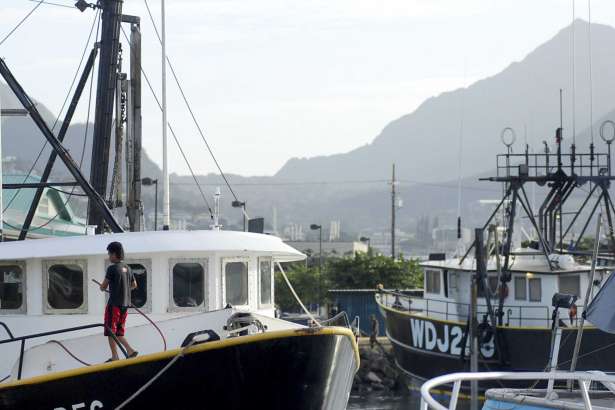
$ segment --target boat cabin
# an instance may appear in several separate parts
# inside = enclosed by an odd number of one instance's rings
[[[528,252],[524,251],[512,258],[510,265],[512,278],[505,288],[500,287],[496,257],[489,259],[487,266],[488,275],[487,282],[488,290],[479,289],[478,300],[479,321],[487,312],[486,290],[490,293],[491,303],[497,310],[500,296],[503,296],[503,325],[508,326],[535,327],[550,327],[552,311],[552,297],[556,292],[577,295],[577,306],[582,306],[590,279],[590,266],[578,263],[571,255],[554,254],[549,256],[553,270],[551,270],[543,254],[539,252]],[[419,311],[430,317],[447,320],[465,322],[468,316],[471,296],[471,280],[476,268],[474,258],[468,258],[461,264],[459,258],[444,260],[422,262],[424,271],[424,296],[420,299],[412,299],[411,309]],[[606,268],[597,267],[595,280],[602,282],[606,277]],[[503,257],[499,264],[503,265]]]
[[[102,323],[107,297],[92,280],[102,281],[109,263],[106,247],[112,241],[122,242],[126,255],[125,263],[131,266],[138,286],[132,293],[132,303],[155,321],[203,312],[218,310],[232,304],[234,308],[274,317],[274,263],[302,260],[305,256],[275,236],[240,232],[211,230],[207,231],[173,231],[139,232],[7,242],[0,244],[0,320],[16,335],[31,334],[94,323]],[[0,370],[13,363],[15,354],[4,354],[4,345],[0,345]],[[128,327],[146,324],[146,319],[138,314],[129,314]],[[5,330],[0,327],[0,340],[6,338]],[[3,358],[11,359],[3,364]]]

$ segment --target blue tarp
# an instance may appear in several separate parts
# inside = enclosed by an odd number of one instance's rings
[[[588,320],[602,331],[615,334],[615,274],[611,274],[589,305],[586,310],[585,317]]]

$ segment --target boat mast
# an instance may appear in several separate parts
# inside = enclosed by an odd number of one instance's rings
[[[122,16],[122,6],[123,0],[106,0],[101,2],[102,14],[101,40],[94,129],[92,148],[90,182],[94,189],[101,197],[105,197],[107,189],[109,157],[115,98],[118,62],[120,27]],[[97,233],[103,233],[105,220],[99,208],[93,201],[89,202],[88,225],[95,225]]]
[[[170,188],[168,170],[168,158],[167,135],[167,113],[166,90],[166,53],[165,4],[165,0],[161,0],[161,32],[162,54],[162,77],[162,121],[163,155],[163,230],[168,230],[170,225],[170,201],[169,190]]]

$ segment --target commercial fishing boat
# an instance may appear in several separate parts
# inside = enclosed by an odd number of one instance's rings
[[[7,242],[0,245],[0,271],[12,281],[3,283],[0,336],[0,409],[116,408],[149,382],[149,386],[124,408],[191,408],[198,403],[214,408],[248,408],[256,403],[264,408],[345,409],[359,359],[354,334],[346,327],[305,327],[274,318],[273,264],[303,259],[303,255],[273,236],[250,233],[213,231],[178,231],[140,232]],[[133,310],[129,315],[127,337],[139,353],[137,358],[104,363],[109,356],[109,347],[101,325],[106,297],[90,279],[103,279],[107,260],[105,248],[109,241],[122,241],[128,256],[125,262],[135,271],[138,288],[132,295],[133,305],[143,311],[155,325]],[[171,365],[154,380],[163,367]]]
[[[40,179],[33,183],[27,176],[22,183],[1,185],[4,189],[35,190],[30,209],[18,231],[20,241],[0,243],[0,409],[122,409],[166,408],[171,409],[210,408],[324,409],[344,410],[360,360],[355,336],[348,326],[330,327],[315,320],[308,327],[275,318],[274,266],[285,276],[281,263],[303,260],[306,256],[282,242],[279,238],[257,232],[222,231],[219,221],[219,194],[215,198],[215,211],[205,204],[212,217],[211,230],[189,231],[170,231],[168,174],[166,164],[166,102],[162,102],[164,140],[163,201],[165,231],[143,232],[143,209],[140,196],[141,182],[141,43],[140,18],[122,14],[122,0],[101,0],[93,4],[80,0],[75,4],[81,11],[96,10],[90,37],[100,22],[100,38],[94,38],[92,50],[85,64],[58,134],[53,131],[5,62],[0,58],[0,74],[53,150]],[[106,297],[93,282],[102,280],[108,263],[106,248],[111,241],[122,242],[138,286],[132,293],[126,336],[139,355],[130,359],[116,339],[124,358],[106,363],[110,353],[102,322]],[[44,190],[69,186],[89,200],[88,220],[82,236],[27,239]],[[65,134],[98,57],[98,76],[90,180],[85,178],[80,167],[63,144]],[[121,24],[129,24],[130,74],[122,73]],[[126,169],[126,224],[118,222],[111,208],[121,204],[121,170]],[[49,181],[56,157],[60,159],[75,181]],[[111,135],[115,135],[115,163],[110,167]],[[163,28],[163,60],[166,67]],[[113,167],[113,178],[107,173]]]
[[[574,144],[568,154],[562,153],[561,127],[556,131],[555,148],[541,153],[530,153],[528,145],[522,153],[512,154],[513,138],[502,136],[508,152],[497,156],[497,175],[486,180],[504,184],[504,196],[483,227],[476,230],[476,240],[463,256],[447,259],[440,255],[434,255],[422,264],[424,271],[424,296],[419,298],[382,290],[375,296],[386,321],[386,333],[392,343],[398,367],[409,375],[424,380],[448,373],[470,371],[471,341],[475,339],[478,361],[475,371],[511,371],[540,372],[548,368],[554,322],[562,328],[562,337],[558,366],[569,366],[573,355],[574,339],[586,300],[609,276],[614,244],[612,218],[615,213],[609,191],[613,178],[610,153],[613,136],[606,135],[611,122],[606,122],[600,130],[609,152],[596,152],[593,143],[588,153],[577,152]],[[615,335],[601,331],[589,323],[585,329],[577,366],[577,370],[592,370],[615,371],[615,355],[609,354],[615,346]],[[581,249],[582,240],[599,207],[602,211],[607,239],[596,255],[595,277],[589,262],[593,252]],[[577,303],[561,318],[556,318],[552,299],[555,293],[574,295]],[[525,248],[516,246],[512,237],[523,228],[535,235]],[[543,194],[542,203],[535,209],[526,192],[527,186],[532,184]],[[488,381],[480,386],[482,390],[500,385]],[[501,211],[501,221],[494,222]]]

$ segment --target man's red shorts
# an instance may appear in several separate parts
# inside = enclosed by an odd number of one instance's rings
[[[128,310],[127,307],[122,307],[107,305],[105,309],[104,319],[104,323],[105,327],[104,334],[106,336],[110,336],[110,331],[117,336],[124,336],[126,319]]]

